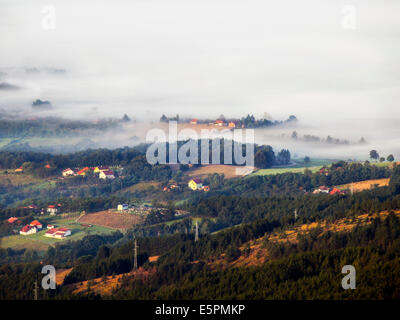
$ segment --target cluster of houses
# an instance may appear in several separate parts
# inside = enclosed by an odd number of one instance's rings
[[[345,194],[347,192],[343,190],[341,190],[335,187],[331,188],[324,186],[320,186],[320,187],[314,190],[313,193],[314,194],[319,194],[323,193],[331,195],[341,194]]]
[[[71,235],[71,230],[67,228],[62,228],[64,227],[57,228],[56,229],[54,225],[49,224],[47,227],[48,231],[45,232],[44,236],[53,238],[62,239]],[[28,235],[33,234],[38,232],[38,231],[43,229],[43,224],[38,221],[39,220],[34,220],[29,224],[24,226],[19,232],[22,235]],[[11,217],[10,219],[7,221],[10,221]]]
[[[85,176],[88,172],[98,173],[100,179],[112,179],[116,178],[114,173],[109,167],[105,166],[99,166],[97,167],[85,167],[81,169],[80,168],[76,168],[74,169],[68,168],[62,171],[62,175],[63,177],[74,176]]]
[[[203,185],[202,181],[200,179],[196,178],[192,179],[188,182],[188,187],[194,191],[200,190],[203,191],[207,192],[210,191],[210,187],[206,185]]]
[[[222,126],[226,126],[233,129],[237,127],[238,126],[236,122],[232,121],[227,122],[223,120],[217,119],[219,120],[217,120],[213,122],[207,124],[209,125]],[[199,120],[197,119],[192,119],[191,121],[190,119],[190,124],[195,125],[199,124]],[[242,128],[244,128],[244,125],[242,125]]]

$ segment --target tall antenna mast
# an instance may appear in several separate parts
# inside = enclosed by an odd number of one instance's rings
[[[134,270],[137,270],[138,266],[137,261],[137,251],[138,247],[137,245],[137,241],[135,238],[134,247]]]
[[[195,234],[195,242],[197,242],[199,238],[198,225],[198,221],[196,221]]]

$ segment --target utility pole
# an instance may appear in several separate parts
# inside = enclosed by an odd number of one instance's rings
[[[296,221],[298,217],[297,210],[296,208],[294,212],[294,217],[295,221]]]
[[[198,225],[198,221],[196,221],[195,232],[195,242],[197,242],[199,238]]]
[[[138,267],[137,262],[137,251],[138,247],[137,245],[137,241],[135,238],[134,247],[134,270],[137,270]]]
[[[38,289],[37,278],[37,274],[36,277],[34,285],[34,299],[35,301],[38,300]]]

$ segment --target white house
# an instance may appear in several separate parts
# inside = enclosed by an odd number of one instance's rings
[[[114,179],[115,177],[113,171],[109,170],[104,170],[106,171],[101,171],[99,174],[99,178],[102,179]]]
[[[19,233],[22,235],[27,235],[32,234],[37,232],[37,231],[36,227],[30,226],[31,225],[27,225],[25,226],[21,229]]]
[[[31,222],[30,225],[32,227],[34,227],[38,229],[42,229],[43,225],[37,220],[35,220]]]
[[[64,238],[71,235],[71,230],[66,228],[52,228],[45,233],[45,236],[48,237],[60,239]]]
[[[49,215],[54,215],[56,214],[58,210],[56,206],[52,205],[49,205],[47,209],[47,213],[51,214]]]
[[[72,176],[76,175],[75,171],[69,168],[66,169],[62,171],[62,176],[66,177],[67,176]]]

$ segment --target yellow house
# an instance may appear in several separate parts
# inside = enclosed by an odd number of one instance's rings
[[[189,188],[191,188],[193,190],[198,190],[202,188],[202,184],[200,179],[191,179],[188,184]]]
[[[106,171],[110,170],[109,167],[103,166],[99,166],[95,168],[94,171],[96,173],[104,171]]]

